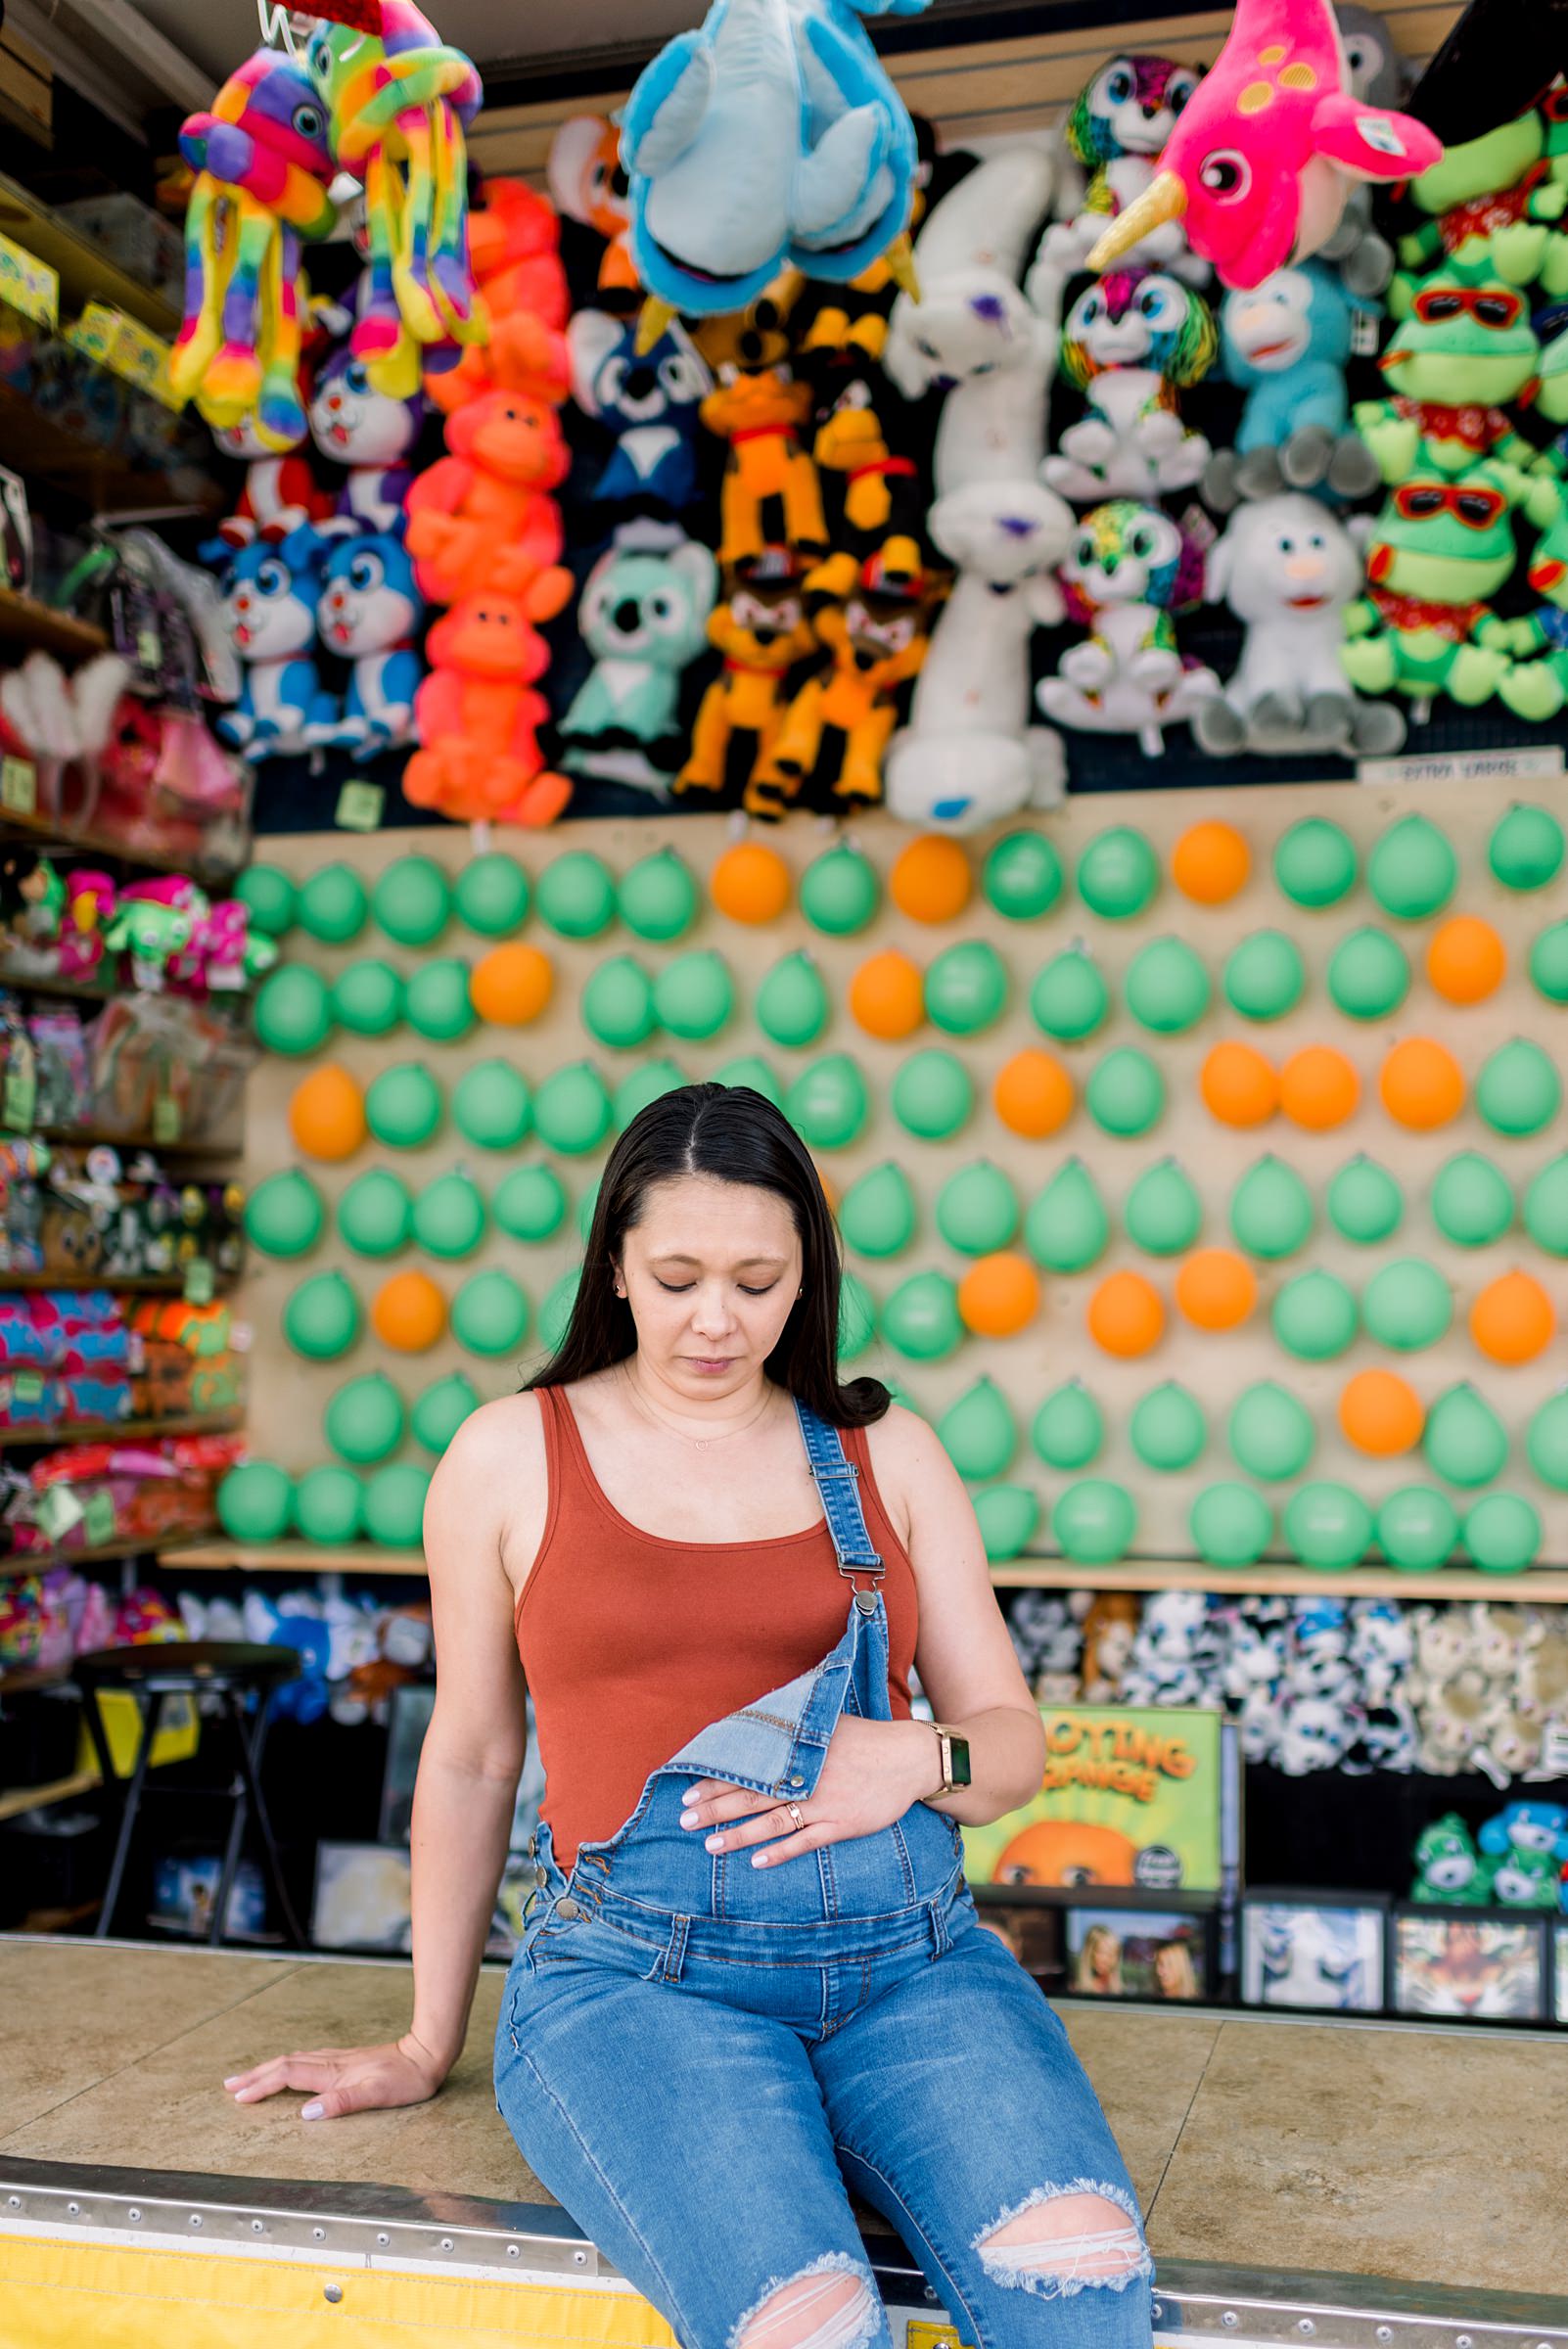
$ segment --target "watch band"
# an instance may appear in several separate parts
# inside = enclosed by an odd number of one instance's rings
[[[938,1799],[970,1783],[968,1740],[957,1727],[937,1722],[932,1722],[938,1737],[943,1781],[932,1799]]]

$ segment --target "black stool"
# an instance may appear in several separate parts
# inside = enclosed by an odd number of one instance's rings
[[[304,1942],[282,1873],[258,1780],[271,1692],[300,1674],[299,1656],[291,1646],[209,1640],[125,1645],[77,1656],[70,1675],[80,1688],[107,1798],[113,1801],[123,1783],[116,1843],[95,1935],[110,1934],[143,1795],[223,1795],[234,1804],[208,1942],[219,1947],[250,1811],[254,1810],[263,1864],[292,1946],[302,1949]],[[206,1692],[220,1695],[225,1718],[232,1724],[238,1754],[238,1773],[225,1788],[147,1783],[151,1751],[166,1699],[177,1694],[195,1699]],[[141,1727],[134,1766],[127,1782],[116,1776],[97,1698],[104,1690],[128,1693],[137,1705]]]

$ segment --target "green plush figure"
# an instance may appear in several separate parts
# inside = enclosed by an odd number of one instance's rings
[[[1538,452],[1503,412],[1504,402],[1526,403],[1539,396],[1542,412],[1554,424],[1568,423],[1568,368],[1543,376],[1543,352],[1522,293],[1499,281],[1476,286],[1447,267],[1422,281],[1411,307],[1377,363],[1395,396],[1356,403],[1355,427],[1376,457],[1384,483],[1399,484],[1427,467],[1455,478],[1490,456],[1529,470]]]
[[[1465,707],[1480,705],[1509,682],[1508,707],[1531,716],[1533,664],[1516,670],[1508,656],[1513,627],[1496,617],[1486,600],[1506,582],[1517,562],[1510,509],[1526,495],[1529,484],[1514,468],[1488,460],[1456,483],[1433,470],[1397,486],[1378,517],[1365,554],[1369,594],[1347,607],[1343,665],[1354,686],[1364,694],[1403,693],[1420,705],[1442,692]],[[1549,699],[1549,678],[1535,688],[1543,709]]]
[[[1484,1887],[1482,1898],[1491,1905],[1554,1911],[1558,1906],[1560,1875],[1558,1862],[1551,1851],[1521,1850],[1514,1847],[1499,1857],[1482,1861],[1479,1875]]]
[[[1485,1880],[1488,1872],[1479,1858],[1469,1829],[1460,1816],[1452,1812],[1425,1827],[1414,1846],[1415,1872],[1410,1899],[1453,1905],[1483,1905],[1488,1897]]]
[[[1398,247],[1404,270],[1390,286],[1390,305],[1397,317],[1404,315],[1419,285],[1407,272],[1423,271],[1438,261],[1474,283],[1499,279],[1515,287],[1539,283],[1549,296],[1568,292],[1568,238],[1553,226],[1568,210],[1568,186],[1547,178],[1545,124],[1534,110],[1472,140],[1447,147],[1442,161],[1410,183],[1409,198],[1429,218]]]
[[[1549,178],[1554,183],[1568,183],[1568,85],[1560,82],[1545,93],[1539,106],[1544,124],[1545,160]]]
[[[1526,502],[1531,519],[1544,528],[1528,567],[1529,585],[1546,600],[1532,614],[1507,622],[1504,648],[1517,663],[1499,686],[1499,697],[1514,714],[1539,721],[1555,717],[1568,702],[1568,491],[1558,480],[1539,477],[1531,484]]]

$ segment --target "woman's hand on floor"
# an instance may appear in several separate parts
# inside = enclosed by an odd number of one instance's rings
[[[278,2056],[223,2081],[238,2104],[254,2103],[287,2090],[312,2092],[311,2098],[300,2110],[300,2119],[336,2118],[356,2111],[406,2106],[426,2100],[438,2094],[445,2070],[409,2033],[395,2043],[366,2048],[314,2050]]]
[[[695,1780],[686,1795],[680,1823],[692,1833],[703,1832],[706,1849],[728,1852],[759,1844],[767,1848],[755,1857],[755,1865],[777,1865],[832,1842],[851,1840],[879,1831],[900,1819],[913,1803],[937,1791],[941,1761],[929,1722],[872,1722],[845,1713],[834,1727],[816,1785],[809,1798],[799,1798],[803,1825],[797,1831],[787,1805],[791,1797],[767,1797],[711,1776]]]

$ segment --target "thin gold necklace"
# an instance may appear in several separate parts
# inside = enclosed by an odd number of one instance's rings
[[[741,1433],[747,1432],[759,1422],[771,1406],[771,1391],[765,1386],[760,1410],[740,1426],[725,1430],[721,1435],[706,1438],[696,1438],[663,1420],[641,1397],[632,1374],[626,1369],[624,1374],[627,1387],[638,1408],[648,1420],[666,1434],[671,1434],[696,1449],[709,1449]]]

